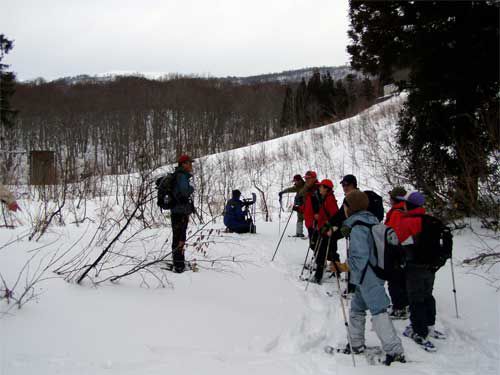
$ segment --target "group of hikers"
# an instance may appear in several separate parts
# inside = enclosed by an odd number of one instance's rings
[[[344,293],[353,295],[350,306],[348,344],[340,352],[347,354],[360,354],[366,350],[365,337],[366,310],[370,310],[373,328],[381,342],[383,350],[386,354],[384,363],[389,366],[393,361],[406,362],[402,344],[391,319],[410,319],[410,323],[403,333],[428,352],[437,350],[430,338],[445,339],[445,335],[435,329],[436,303],[432,294],[435,274],[439,267],[429,263],[418,254],[424,253],[420,239],[426,231],[423,224],[426,211],[424,207],[425,196],[416,190],[408,192],[402,187],[394,187],[389,193],[391,207],[384,219],[385,228],[392,228],[399,241],[398,248],[401,253],[401,262],[393,268],[387,278],[381,276],[377,269],[377,248],[372,228],[384,220],[382,198],[372,191],[360,191],[355,175],[347,175],[340,181],[345,197],[339,209],[335,196],[333,182],[329,179],[318,180],[316,172],[308,171],[304,176],[294,175],[293,186],[279,193],[280,206],[283,194],[295,193],[293,209],[297,214],[296,237],[304,238],[303,223],[307,229],[309,248],[313,250],[314,270],[310,266],[311,276],[308,281],[321,285],[325,269],[331,271],[331,276],[339,278],[342,273],[348,272],[348,286]],[[194,189],[188,182],[191,177],[193,158],[183,154],[178,160],[170,193],[177,203],[171,208],[171,215],[173,236],[172,243],[173,271],[180,273],[185,270],[184,248],[189,217],[194,211],[192,196]],[[248,213],[248,208],[255,203],[255,194],[252,200],[241,200],[241,192],[233,189],[231,199],[226,203],[224,221],[228,232],[243,233],[251,232],[254,224]],[[346,262],[340,262],[337,243],[343,237],[348,241]],[[390,298],[386,295],[385,279],[387,279]]]
[[[297,174],[293,178],[293,186],[278,193],[281,207],[283,194],[295,193],[292,212],[297,212],[296,237],[305,238],[303,227],[305,223],[309,242],[308,251],[313,250],[313,263],[309,267],[311,275],[306,281],[322,284],[325,268],[331,272],[330,277],[340,278],[343,273],[347,273],[348,285],[344,294],[352,294],[349,315],[348,343],[340,352],[347,354],[360,354],[366,350],[365,337],[366,310],[370,310],[373,328],[381,342],[382,349],[386,354],[384,363],[388,365],[395,361],[406,362],[402,344],[391,319],[409,319],[410,323],[402,333],[427,351],[432,352],[437,350],[430,338],[445,339],[446,335],[435,329],[436,303],[432,293],[436,270],[445,263],[428,260],[437,246],[430,239],[435,231],[431,224],[436,222],[432,216],[426,215],[424,195],[416,190],[408,192],[398,185],[388,192],[391,206],[383,222],[386,237],[388,230],[393,231],[398,240],[399,262],[385,267],[386,274],[381,277],[380,256],[374,229],[384,219],[382,197],[371,191],[361,191],[358,187],[356,176],[350,174],[343,177],[340,182],[345,196],[340,209],[334,194],[334,185],[331,179],[319,180],[315,171],[307,171],[303,177]],[[195,212],[192,196],[194,189],[190,182],[194,160],[187,154],[179,156],[176,170],[157,180],[159,207],[171,210],[173,272],[182,273],[186,268],[184,252],[189,216]],[[233,189],[232,196],[225,206],[224,221],[228,232],[241,233],[255,232],[255,224],[248,208],[255,204],[256,197],[241,200],[241,192]],[[17,211],[19,207],[12,193],[0,184],[0,199],[11,211]],[[340,261],[337,242],[346,237],[347,251],[345,262]],[[386,295],[385,284],[387,279],[390,298]],[[387,263],[388,247],[385,254]]]
[[[345,293],[353,293],[349,316],[349,342],[341,352],[358,354],[366,351],[365,338],[366,309],[371,312],[373,328],[382,344],[382,348],[386,354],[385,364],[390,365],[393,361],[405,362],[404,350],[391,319],[410,319],[410,323],[402,334],[412,339],[427,351],[437,350],[430,338],[445,339],[445,334],[435,329],[436,305],[432,292],[437,267],[419,255],[422,246],[423,220],[426,215],[424,195],[417,191],[408,192],[399,185],[388,192],[391,205],[383,223],[395,232],[399,241],[400,263],[391,270],[388,279],[389,300],[384,286],[385,280],[376,273],[377,255],[371,228],[383,220],[382,198],[372,191],[363,192],[358,188],[356,176],[347,175],[340,181],[345,197],[339,210],[333,190],[333,182],[327,178],[319,181],[314,171],[308,171],[304,176],[294,175],[293,186],[278,193],[281,206],[282,194],[295,193],[293,210],[297,212],[296,237],[304,237],[302,226],[304,222],[309,236],[309,249],[314,249],[315,272],[307,281],[321,284],[325,267],[337,278],[343,272],[348,272],[348,286]],[[345,237],[348,242],[346,263],[340,263],[336,242]]]

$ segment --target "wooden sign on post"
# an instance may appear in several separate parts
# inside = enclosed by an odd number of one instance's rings
[[[57,183],[56,170],[55,155],[55,151],[30,151],[30,185],[53,185]]]

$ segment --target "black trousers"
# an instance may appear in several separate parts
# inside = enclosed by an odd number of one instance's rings
[[[316,264],[316,268],[315,277],[316,280],[321,281],[324,271],[325,260],[328,255],[328,260],[333,261],[337,261],[340,259],[337,250],[337,244],[335,240],[329,237],[325,236],[320,237],[321,242],[318,247],[318,249],[315,260]]]
[[[172,256],[173,260],[174,268],[178,271],[184,270],[185,267],[184,246],[180,246],[179,242],[186,242],[186,236],[187,228],[189,220],[189,215],[181,214],[177,214],[171,213],[172,227],[172,231],[173,235],[172,240]]]
[[[427,266],[410,263],[406,264],[406,284],[410,309],[410,320],[414,332],[425,338],[428,333],[428,326],[432,326],[435,324],[436,308],[435,300],[432,294],[435,277],[435,272]]]
[[[391,299],[393,307],[393,310],[400,310],[404,308],[409,305],[406,284],[406,277],[404,269],[399,269],[393,272],[392,277],[388,281],[388,289]]]
[[[245,223],[240,224],[229,227],[227,228],[231,231],[240,234],[244,233],[248,233],[251,231],[251,227],[253,223],[251,219],[249,219],[245,221]]]

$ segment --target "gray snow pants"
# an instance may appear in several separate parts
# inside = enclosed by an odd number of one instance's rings
[[[304,220],[302,215],[299,214],[297,218],[296,229],[296,235],[302,235],[304,234],[303,225]]]
[[[365,345],[365,332],[366,310],[369,309],[372,316],[372,324],[375,331],[382,344],[382,348],[386,353],[391,355],[404,353],[402,343],[386,310],[388,299],[383,285],[371,285],[369,289],[362,286],[356,286],[356,290],[353,298],[351,304],[349,320],[351,341],[353,347]]]

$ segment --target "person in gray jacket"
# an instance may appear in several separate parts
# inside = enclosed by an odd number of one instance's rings
[[[400,339],[387,312],[390,302],[384,287],[384,280],[377,277],[372,269],[367,266],[370,261],[373,265],[376,261],[373,248],[374,244],[370,228],[363,225],[356,225],[356,222],[362,222],[371,225],[379,224],[378,219],[367,210],[369,203],[368,197],[363,191],[355,190],[347,194],[344,203],[344,208],[347,219],[344,221],[342,231],[350,237],[349,253],[347,262],[351,272],[351,283],[355,285],[355,292],[351,304],[349,316],[350,335],[352,347],[348,344],[343,352],[360,354],[366,349],[365,342],[365,332],[366,310],[369,310],[372,316],[372,322],[373,328],[381,342],[382,348],[386,354],[385,364],[390,365],[393,361],[405,362],[404,350]]]
[[[303,229],[304,215],[296,209],[304,203],[304,194],[303,190],[305,185],[305,181],[299,173],[293,177],[293,186],[285,189],[279,192],[279,197],[280,207],[282,204],[282,194],[296,193],[293,206],[295,211],[297,211],[297,215],[296,234],[294,237],[304,238]]]

